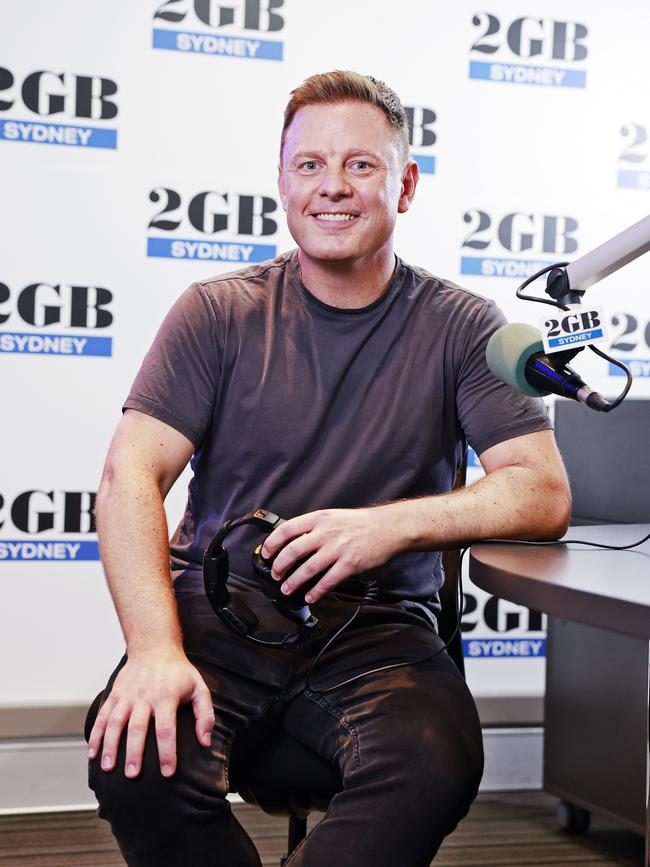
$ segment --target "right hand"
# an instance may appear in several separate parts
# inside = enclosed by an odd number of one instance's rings
[[[119,743],[123,730],[127,727],[125,775],[132,779],[140,773],[146,736],[151,717],[154,719],[161,774],[166,777],[173,775],[176,769],[176,716],[179,705],[191,702],[196,722],[195,729],[197,740],[204,746],[209,746],[215,719],[211,695],[199,672],[189,661],[182,651],[158,651],[130,657],[118,674],[109,695],[99,711],[88,742],[88,757],[93,760],[99,753],[101,744],[101,767],[106,772],[115,768]]]

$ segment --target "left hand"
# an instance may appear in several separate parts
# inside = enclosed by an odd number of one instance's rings
[[[287,520],[273,531],[264,542],[261,555],[266,558],[275,557],[272,573],[275,579],[283,581],[281,589],[284,594],[289,594],[319,573],[325,573],[305,597],[308,603],[316,602],[345,579],[381,565],[403,550],[399,540],[399,535],[384,513],[386,505],[371,508],[318,510]],[[288,579],[282,580],[296,562],[308,558]]]

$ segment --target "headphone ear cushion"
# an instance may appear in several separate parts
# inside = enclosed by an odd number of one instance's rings
[[[227,550],[221,546],[212,556],[206,551],[203,562],[203,574],[205,591],[212,606],[215,610],[228,604],[230,597],[227,588],[227,582],[229,571],[229,562]]]

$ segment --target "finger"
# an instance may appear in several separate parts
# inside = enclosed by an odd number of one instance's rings
[[[116,699],[110,693],[98,712],[88,740],[88,746],[87,755],[89,759],[93,759],[97,756],[104,734],[107,722],[111,712],[116,703]]]
[[[306,583],[312,580],[317,576],[322,574],[332,566],[335,558],[322,549],[320,549],[310,557],[294,572],[287,578],[283,582],[280,588],[283,594],[290,594]]]
[[[108,718],[104,732],[101,763],[102,770],[110,771],[115,768],[120,739],[123,731],[129,719],[131,711],[130,705],[118,701],[112,710]]]
[[[304,534],[290,542],[282,548],[273,561],[272,575],[277,580],[281,580],[285,578],[288,571],[295,567],[298,562],[314,554],[318,551],[320,544],[318,537],[314,534],[310,533],[304,533]]]
[[[308,604],[312,604],[318,601],[347,578],[350,577],[350,573],[342,567],[337,561],[305,595],[305,600]]]
[[[176,716],[177,706],[172,704],[164,704],[154,708],[156,737],[161,772],[163,776],[168,777],[173,775],[176,769]]]
[[[140,704],[133,708],[128,724],[125,765],[125,775],[130,778],[136,777],[140,772],[151,712],[150,706],[146,704]]]
[[[210,746],[215,722],[215,714],[211,695],[208,689],[204,687],[196,690],[192,698],[192,706],[196,722],[195,728],[197,740],[204,746]]]
[[[272,557],[291,540],[311,530],[315,513],[308,513],[287,520],[281,524],[265,539],[262,549],[262,556],[267,559]]]

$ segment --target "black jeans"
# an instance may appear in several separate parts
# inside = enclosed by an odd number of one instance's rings
[[[369,603],[319,662],[306,683],[307,673],[326,639],[354,612],[354,601],[334,595],[313,606],[321,621],[314,635],[295,649],[262,648],[230,631],[212,612],[198,580],[188,579],[176,591],[187,656],[201,672],[213,696],[216,718],[211,747],[202,747],[196,739],[191,706],[178,709],[178,769],[172,778],[161,776],[152,725],[148,734],[142,773],[133,781],[124,776],[124,737],[114,772],[102,772],[97,758],[90,763],[90,784],[99,800],[99,815],[108,819],[129,867],[259,867],[261,862],[251,840],[237,822],[226,799],[233,744],[272,737],[279,726],[338,769],[344,789],[334,797],[325,816],[289,859],[293,867],[426,867],[442,842],[466,813],[477,792],[483,768],[482,737],[475,705],[462,677],[446,653],[418,662],[441,647],[442,642],[424,620],[388,605]],[[409,665],[368,675],[331,691],[323,691],[359,673],[406,659]]]

